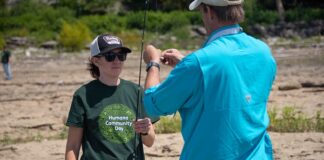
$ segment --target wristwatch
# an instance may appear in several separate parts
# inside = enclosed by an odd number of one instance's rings
[[[149,69],[153,66],[157,67],[160,71],[160,64],[156,62],[152,61],[151,60],[148,64],[147,62],[146,69],[147,73]]]

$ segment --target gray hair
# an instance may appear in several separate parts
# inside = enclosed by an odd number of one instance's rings
[[[242,4],[235,5],[223,6],[211,6],[206,4],[202,4],[205,12],[206,10],[207,12],[207,8],[205,7],[209,6],[214,12],[220,21],[228,22],[239,23],[244,21],[244,17],[245,15]]]

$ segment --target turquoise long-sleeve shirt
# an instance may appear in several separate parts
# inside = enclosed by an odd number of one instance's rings
[[[199,160],[206,159],[210,160],[253,159],[272,159],[272,144],[266,129],[269,123],[269,120],[266,108],[268,98],[276,72],[276,64],[269,47],[264,43],[242,32],[222,35],[211,40],[211,38],[227,29],[236,28],[240,26],[234,25],[218,29],[212,33],[202,48],[190,54],[181,60],[162,83],[150,88],[145,91],[144,102],[147,112],[153,116],[168,115],[179,111],[182,119],[182,133],[184,141],[184,145],[180,159],[187,160]]]

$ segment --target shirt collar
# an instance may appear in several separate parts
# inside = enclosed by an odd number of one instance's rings
[[[220,28],[219,28],[211,33],[207,40],[204,42],[203,47],[207,45],[211,42],[222,36],[228,35],[235,34],[242,32],[244,30],[237,24],[233,24],[235,25],[224,26]]]

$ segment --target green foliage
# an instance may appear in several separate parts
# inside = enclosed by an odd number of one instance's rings
[[[191,24],[190,17],[190,16],[194,14],[191,14],[189,12],[185,12],[175,11],[169,13],[157,12],[153,12],[151,11],[147,13],[147,21],[146,30],[151,32],[155,32],[166,33],[173,29],[186,26]],[[130,28],[143,29],[144,17],[144,12],[137,12],[133,13],[130,13],[126,15],[127,27]]]
[[[150,0],[152,1],[148,1],[149,9],[154,10],[168,11],[179,10],[188,10],[189,2],[188,0],[177,0],[176,2],[173,0]],[[124,4],[130,9],[133,11],[144,10],[145,8],[145,1],[147,0],[123,0],[123,4]]]
[[[257,12],[257,7],[256,3],[257,5],[256,1],[258,0],[245,0],[243,4],[243,6],[245,13],[246,17],[254,17],[256,10]]]
[[[31,133],[27,130],[24,132],[26,132],[26,136],[17,138],[11,137],[9,133],[4,133],[0,138],[0,144],[4,146],[13,144],[24,143],[35,141],[39,141],[38,142],[42,141],[46,139],[49,140],[55,140],[60,139],[58,140],[66,139],[68,135],[68,127],[64,126],[58,133],[44,136],[44,134],[42,134],[39,132],[35,133]]]
[[[116,0],[59,0],[58,5],[59,6],[63,7],[67,7],[72,10],[76,11],[76,16],[78,17],[82,15],[97,14],[102,14],[107,13],[107,9],[105,9],[110,7],[108,6],[113,6],[114,3],[118,1]]]
[[[0,140],[0,144],[7,145],[15,143],[14,142],[6,132]]]
[[[158,7],[164,11],[181,10],[188,10],[188,8],[189,4],[187,0],[177,0],[176,2],[173,0],[157,0],[158,6]]]
[[[316,116],[312,118],[308,118],[303,114],[298,112],[292,107],[286,106],[282,111],[281,115],[279,117],[278,110],[274,108],[268,112],[270,119],[270,125],[268,129],[269,131],[282,132],[307,132],[311,131],[320,132],[324,132],[324,118],[322,117],[321,116],[319,110],[316,115]],[[155,124],[156,133],[171,133],[180,132],[181,128],[181,119],[178,113],[176,115],[172,117],[170,116],[165,117],[161,117],[161,118],[159,122]]]
[[[171,116],[161,117],[159,121],[155,124],[155,132],[158,133],[173,133],[180,132],[181,128],[181,119],[179,115],[180,114],[175,114],[177,115]]]
[[[184,26],[177,28],[173,28],[173,31],[172,29],[171,34],[181,40],[187,39],[190,38],[190,32],[189,34],[190,29],[188,27]]]
[[[11,12],[11,16],[18,16],[28,13],[33,13],[37,12],[39,13],[37,9],[36,8],[40,9],[44,7],[49,7],[41,3],[38,3],[34,0],[22,0],[24,1],[20,1],[12,8]]]
[[[245,0],[244,3],[244,8],[246,16],[246,20],[245,24],[250,25],[252,25],[256,23],[269,24],[275,24],[279,19],[277,10],[274,1],[268,0],[264,1],[256,0]],[[303,6],[302,3],[291,4],[291,2],[284,1],[284,4],[289,5],[293,5],[294,7],[289,6],[285,6],[287,7],[285,11],[285,19],[287,22],[300,21],[307,21],[319,19],[323,19],[324,15],[324,10],[320,8],[308,8]]]
[[[3,36],[0,31],[0,50],[3,49],[4,46],[5,45],[5,41]],[[1,51],[0,52],[1,52]]]
[[[117,15],[110,14],[108,15],[102,15],[85,16],[80,19],[80,22],[87,25],[92,32],[97,35],[97,34],[108,33],[116,33],[126,29],[126,23],[125,18],[117,16]]]
[[[6,3],[6,1],[4,0],[0,0],[0,17],[11,16],[9,14],[9,10],[7,9],[5,5]]]
[[[68,136],[68,127],[67,126],[63,126],[63,128],[60,132],[59,134],[58,132],[57,138],[60,139],[66,139]]]
[[[85,0],[87,1],[84,6],[84,12],[87,13],[100,13],[98,14],[103,13],[101,14],[106,13],[108,13],[107,8],[109,8],[109,6],[113,6],[116,1],[117,3],[117,0],[107,0],[109,1],[105,0]]]
[[[68,51],[78,51],[85,47],[85,46],[91,39],[91,35],[90,31],[87,27],[87,26],[81,23],[71,24],[64,22],[59,37],[59,44],[68,49]]]
[[[270,121],[270,125],[268,129],[271,131],[280,132],[296,132],[315,131],[324,132],[324,118],[321,118],[320,113],[321,112],[317,112],[317,114],[315,118],[307,118],[304,114],[300,113],[299,113],[292,107],[288,107],[287,105],[282,111],[282,117],[278,119],[278,112],[276,108],[275,108],[268,112],[269,113]]]
[[[70,9],[75,9],[79,6],[85,5],[83,4],[85,3],[84,0],[73,0],[75,1],[67,0],[58,0],[58,6],[62,6],[67,7]]]
[[[35,134],[32,138],[32,141],[42,142],[41,141],[45,138],[38,132],[36,136]]]
[[[275,11],[265,10],[262,10],[258,11],[258,17],[257,15],[254,19],[255,22],[263,24],[274,24],[278,22],[279,21],[279,17],[277,12]]]
[[[200,47],[195,45],[199,44],[202,44],[204,38],[202,37],[200,37],[190,38],[190,28],[189,26],[185,26],[183,27],[175,28],[164,36],[167,38],[159,39],[159,40],[161,44],[159,46],[162,48],[180,48],[186,50],[197,49],[195,48]]]
[[[165,22],[171,26],[170,29],[173,30],[177,28],[183,27],[189,25],[190,25],[190,23],[187,12],[173,11],[174,12],[170,12],[170,13],[166,19],[168,20]]]
[[[27,0],[25,1],[20,1],[20,3],[11,10],[10,16],[0,17],[0,31],[7,34],[5,36],[36,36],[35,38],[38,42],[48,40],[55,39],[56,35],[60,30],[63,20],[70,21],[75,18],[73,16],[73,11],[66,8],[53,8],[47,5],[41,3],[37,3],[31,0]]]
[[[130,28],[137,29],[141,29],[143,28],[144,16],[144,12],[130,12],[125,15],[125,17],[127,22],[127,26],[125,27]],[[154,23],[153,21],[152,23]],[[151,21],[150,22],[151,24]]]
[[[317,111],[316,113],[315,122],[316,126],[315,124],[315,130],[318,131],[324,132],[324,118],[321,118],[321,114],[320,111]]]
[[[269,24],[275,24],[278,20],[279,19],[278,14],[276,10],[272,10],[264,9],[263,6],[262,7],[260,3],[257,3],[258,0],[245,0],[244,3],[245,17],[245,21],[243,25],[245,26],[252,25],[256,23]]]
[[[22,37],[29,36],[29,32],[30,33],[27,28],[19,28],[21,29],[16,28],[18,29],[13,29],[5,33],[9,36],[15,36]]]
[[[49,40],[57,40],[59,32],[62,30],[63,22],[67,22],[72,23],[78,21],[88,27],[90,31],[96,35],[104,33],[118,34],[129,38],[130,45],[135,45],[140,36],[139,32],[143,29],[144,7],[145,0],[124,0],[120,1],[114,0],[79,0],[75,1],[67,0],[58,0],[56,5],[48,5],[38,0],[20,0],[19,3],[11,8],[5,6],[5,1],[0,1],[0,30],[4,37],[17,36],[24,36],[32,40],[32,43],[37,44]],[[188,6],[191,1],[185,0],[174,1],[170,0],[158,0],[156,1],[149,1],[149,11],[147,15],[146,34],[155,34],[155,39],[159,35],[164,35],[167,37],[175,36],[176,40],[166,40],[162,39],[164,47],[170,46],[188,49],[192,48],[193,44],[183,44],[188,38],[190,29],[187,27],[190,25],[202,25],[201,14],[196,11],[188,11]],[[259,0],[244,0],[244,6],[246,17],[246,21],[241,24],[245,30],[256,23],[267,24],[274,24],[279,20],[274,1],[268,0],[263,1]],[[286,21],[307,21],[324,18],[324,10],[320,8],[308,8],[303,6],[304,2],[296,1],[297,7],[287,0],[283,0],[286,9]],[[120,3],[124,6],[119,7],[115,7],[116,2]],[[186,43],[197,43],[196,38],[195,40]],[[126,9],[118,12],[118,9]],[[309,7],[310,2],[307,3]]]
[[[299,20],[309,21],[319,19],[317,20],[323,19],[324,15],[324,10],[320,8],[295,8],[286,11],[285,16],[286,21],[301,21]]]
[[[133,52],[136,50],[138,50],[139,52],[141,40],[141,33],[135,30],[124,30],[115,34],[122,39],[124,44],[129,47],[133,50]]]
[[[0,8],[4,8],[6,4],[6,0],[0,0]]]
[[[186,12],[186,17],[189,19],[190,23],[190,24],[195,25],[203,25],[202,18],[201,19],[201,14],[198,12]]]
[[[43,28],[29,34],[29,35],[32,39],[34,43],[39,44],[40,44],[46,41],[51,40],[57,39],[57,33],[53,32],[49,30],[47,30]],[[33,38],[36,37],[38,38]]]

